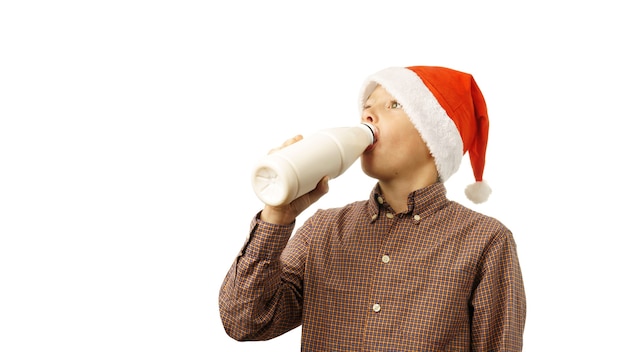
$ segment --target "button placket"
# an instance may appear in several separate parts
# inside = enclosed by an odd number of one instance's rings
[[[379,278],[374,280],[373,288],[371,294],[372,302],[370,302],[370,308],[373,313],[379,314],[382,309],[381,303],[376,301],[386,295],[386,294],[382,286],[380,286],[381,292],[379,292],[378,285],[383,285],[387,277],[392,269],[387,267],[391,261],[391,258],[386,249],[391,243],[387,241],[395,241],[390,237],[395,235],[394,229],[398,226],[398,221],[401,221],[402,215],[398,214],[394,214],[393,210],[386,208],[380,208],[380,215],[384,214],[384,216],[388,222],[384,222],[386,229],[386,237],[385,235],[379,254],[378,263],[383,266],[377,268],[375,276]],[[384,199],[380,195],[377,199],[379,204],[384,204]],[[372,216],[372,220],[376,219]]]

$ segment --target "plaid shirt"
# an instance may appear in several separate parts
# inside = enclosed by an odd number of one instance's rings
[[[510,231],[500,222],[447,199],[444,184],[437,183],[412,193],[408,199],[408,212],[395,214],[379,193],[378,187],[374,188],[369,200],[352,203],[342,208],[319,210],[291,237],[295,225],[281,226],[263,222],[256,217],[252,222],[249,239],[226,276],[220,291],[220,313],[226,333],[238,340],[263,340],[278,336],[302,324],[302,351],[521,351],[526,309],[525,293],[514,240]]]

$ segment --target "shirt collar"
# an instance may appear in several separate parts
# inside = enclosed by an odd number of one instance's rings
[[[447,191],[444,184],[440,182],[436,183],[414,191],[409,194],[407,198],[408,209],[406,213],[415,218],[417,214],[417,219],[424,219],[431,215],[449,203],[450,201],[447,197]],[[393,211],[387,202],[386,202],[378,184],[377,183],[371,192],[367,207],[373,222],[378,219],[381,212]]]

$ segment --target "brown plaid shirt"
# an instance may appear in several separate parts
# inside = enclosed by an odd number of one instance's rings
[[[302,351],[521,351],[526,305],[524,288],[514,240],[510,231],[497,220],[478,213],[447,199],[444,184],[438,183],[412,193],[408,200],[409,210],[404,213],[394,213],[374,187],[369,200],[352,203],[342,208],[318,211],[291,237],[295,225],[281,226],[265,223],[256,218],[252,221],[249,239],[226,276],[220,291],[220,312],[225,329],[230,336],[239,340],[261,340],[276,337],[302,324]]]

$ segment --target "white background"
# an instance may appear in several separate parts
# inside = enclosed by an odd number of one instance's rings
[[[223,278],[244,241],[251,218],[263,206],[252,192],[249,176],[254,161],[287,138],[327,127],[355,124],[359,119],[356,96],[364,77],[387,66],[441,65],[472,73],[486,97],[492,122],[485,177],[495,191],[487,204],[478,206],[466,202],[462,189],[473,180],[467,155],[460,171],[447,182],[448,197],[501,220],[514,232],[525,281],[528,307],[525,341],[526,351],[624,351],[625,282],[622,163],[624,159],[625,27],[620,2],[608,1],[490,1],[188,1],[23,1],[3,1],[0,8],[0,351],[299,351],[300,328],[268,342],[237,343],[225,335],[218,313],[218,291]],[[355,166],[330,184],[331,192],[312,208],[327,208],[367,197],[374,183]]]

